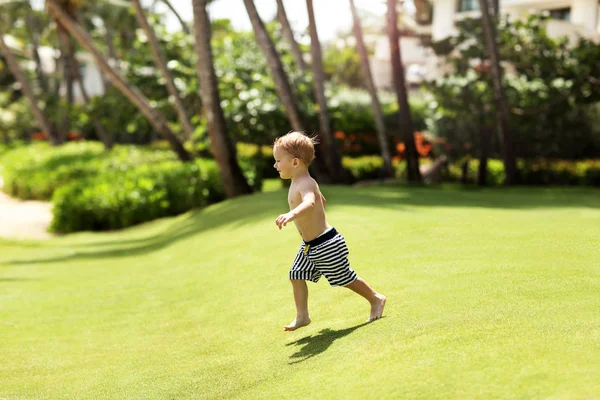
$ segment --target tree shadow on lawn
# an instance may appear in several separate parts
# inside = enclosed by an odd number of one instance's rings
[[[9,277],[1,278],[0,276],[0,283],[7,282],[7,283],[16,282],[26,282],[37,281],[37,279],[27,278],[21,278]]]
[[[321,330],[318,335],[305,337],[294,342],[289,343],[285,346],[304,346],[299,350],[290,356],[291,359],[297,359],[288,363],[290,364],[295,364],[306,360],[326,351],[331,346],[335,340],[339,339],[348,335],[357,329],[371,323],[365,321],[364,323],[348,328],[339,330],[325,329]]]
[[[467,188],[457,185],[421,186],[410,186],[402,184],[381,184],[373,186],[357,188],[346,186],[324,186],[323,191],[328,201],[327,210],[333,210],[340,205],[370,208],[384,208],[396,211],[406,211],[407,207],[462,207],[508,209],[523,209],[579,207],[600,209],[600,190],[593,188],[484,188]],[[129,238],[127,231],[115,232],[116,238],[78,244],[67,244],[63,245],[59,242],[51,247],[65,249],[68,253],[53,257],[0,261],[0,265],[61,262],[76,259],[112,258],[145,255],[164,248],[176,242],[205,231],[229,224],[234,228],[259,221],[270,215],[275,219],[277,215],[286,211],[286,194],[284,189],[276,192],[260,193],[225,201],[205,209],[194,210],[152,235],[145,236]]]
[[[60,245],[53,247],[69,251],[68,254],[62,254],[58,256],[42,257],[31,259],[23,259],[0,261],[0,265],[7,265],[62,262],[72,260],[125,257],[149,254],[169,246],[174,243],[202,232],[228,224],[237,227],[253,223],[264,218],[267,214],[273,214],[273,221],[282,205],[276,204],[273,197],[264,196],[266,198],[258,199],[247,198],[252,202],[246,207],[235,201],[228,201],[214,205],[217,209],[198,209],[190,211],[185,217],[177,220],[153,235],[131,239],[124,238],[125,232],[113,232],[120,238],[107,241],[91,242],[76,245],[70,244]],[[78,247],[83,249],[78,251]],[[209,246],[208,242],[204,243]]]
[[[375,207],[385,207],[400,208],[404,206],[447,207],[470,207],[479,208],[512,209],[560,208],[569,207],[600,208],[600,189],[596,188],[566,187],[537,187],[485,188],[452,184],[434,185],[410,185],[399,183],[388,183],[358,188],[338,186],[331,196],[327,196],[327,186],[322,189],[330,205],[338,204]]]

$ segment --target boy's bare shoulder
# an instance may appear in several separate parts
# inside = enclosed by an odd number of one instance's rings
[[[298,183],[299,189],[304,191],[313,190],[319,191],[319,187],[315,179],[310,176],[306,176],[301,179]]]

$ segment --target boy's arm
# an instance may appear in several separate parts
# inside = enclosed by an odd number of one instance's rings
[[[308,183],[299,185],[298,190],[301,196],[302,201],[299,205],[289,212],[281,215],[276,219],[275,223],[280,229],[284,226],[289,222],[291,222],[306,211],[315,207],[316,198],[315,193],[316,186],[314,183],[306,182]]]

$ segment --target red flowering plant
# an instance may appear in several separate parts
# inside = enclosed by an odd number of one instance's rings
[[[335,139],[344,156],[355,157],[366,155],[379,154],[379,147],[376,139],[373,133],[346,133],[341,131],[337,131],[333,133]]]
[[[415,132],[414,135],[415,146],[420,158],[431,158],[434,156],[433,147],[434,142],[435,144],[435,139],[428,136],[421,132]],[[396,139],[396,156],[394,156],[394,160],[397,161],[403,160],[405,156],[406,147],[404,143]]]

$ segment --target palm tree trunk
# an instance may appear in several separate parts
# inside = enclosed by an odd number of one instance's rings
[[[282,27],[282,32],[285,38],[288,42],[290,46],[291,51],[296,63],[301,71],[307,71],[308,67],[306,63],[303,58],[302,52],[299,45],[295,39],[294,34],[289,21],[284,7],[283,0],[277,0],[277,17]]]
[[[206,0],[193,0],[193,6],[195,30],[195,45],[200,92],[204,109],[208,120],[208,131],[210,136],[211,150],[218,165],[227,196],[231,197],[251,193],[252,189],[245,179],[237,161],[236,149],[227,133],[226,122],[222,111],[217,79],[214,67],[211,44],[211,29],[210,22],[206,8]]]
[[[479,164],[478,170],[477,185],[480,186],[486,186],[487,184],[488,161],[491,145],[491,133],[489,127],[483,124],[480,128],[481,146]]]
[[[422,178],[420,172],[418,154],[415,146],[413,122],[408,101],[408,97],[405,79],[405,75],[400,48],[400,39],[397,25],[398,17],[396,6],[397,0],[387,0],[387,24],[388,36],[390,44],[391,60],[395,90],[399,107],[399,124],[406,150],[406,155],[408,178],[408,182],[422,182]]]
[[[257,41],[265,57],[273,79],[277,93],[285,109],[292,128],[297,131],[304,132],[307,126],[301,113],[295,93],[293,91],[280,59],[277,53],[274,45],[255,7],[253,0],[244,0],[245,6],[254,30]],[[312,165],[313,173],[318,181],[324,183],[331,183],[332,179],[326,161],[322,156],[320,150],[317,145],[316,152],[316,157],[315,161]]]
[[[498,18],[500,17],[500,7],[499,0],[492,0],[493,2],[493,6],[494,16]]]
[[[114,45],[113,38],[113,34],[111,29],[105,25],[105,35],[104,39],[106,43],[109,60],[109,62],[114,63],[113,67],[116,71],[120,73],[120,69],[119,67],[118,60]],[[104,74],[102,74],[102,78],[105,92],[108,91],[112,84]]]
[[[9,69],[21,86],[23,93],[28,100],[30,104],[34,117],[42,130],[46,135],[52,144],[57,144],[49,121],[40,109],[28,79],[24,72],[22,70],[10,48],[6,44],[4,41],[4,33],[0,26],[0,49],[6,60]]]
[[[244,0],[245,5],[256,36],[257,41],[265,57],[276,87],[279,96],[286,111],[291,124],[294,130],[301,131],[305,130],[306,125],[299,108],[296,96],[292,89],[280,59],[263,23],[259,16],[255,6],[253,0]]]
[[[357,50],[361,60],[366,86],[370,96],[373,110],[378,140],[384,164],[382,177],[393,177],[394,173],[385,125],[381,105],[378,98],[371,71],[366,47],[364,41],[362,29],[358,15],[355,7],[354,0],[350,0],[350,5],[353,18],[353,29],[356,40]]]
[[[111,80],[112,84],[122,92],[148,119],[153,126],[169,143],[174,152],[178,155],[179,159],[183,161],[189,161],[193,158],[185,149],[180,141],[170,129],[164,116],[150,106],[148,99],[135,87],[129,84],[115,69],[110,66],[108,61],[104,55],[98,50],[89,34],[82,29],[56,2],[56,0],[47,0],[47,5],[56,20],[89,52],[93,55],[99,67],[107,77]]]
[[[90,99],[86,89],[84,85],[80,68],[78,61],[74,55],[72,55],[71,63],[73,70],[73,74],[82,94],[85,104],[90,104]],[[102,142],[106,149],[111,149],[114,145],[112,136],[108,134],[99,120],[93,116],[92,121],[95,131],[98,137]]]
[[[492,77],[496,110],[496,119],[498,135],[502,145],[505,171],[506,173],[505,185],[513,185],[517,183],[517,170],[512,138],[512,133],[509,123],[509,110],[502,82],[502,77],[503,73],[500,64],[500,60],[496,40],[495,27],[489,14],[489,9],[488,0],[479,0],[486,46],[487,52],[491,60]]]
[[[49,93],[49,88],[48,83],[44,74],[43,67],[39,53],[39,26],[37,16],[30,10],[27,16],[27,26],[28,32],[30,36],[32,45],[32,53],[36,66],[36,72],[40,87],[44,93]]]
[[[187,24],[182,18],[181,16],[173,6],[169,0],[161,0],[173,13],[180,23],[184,32],[189,35],[191,32]]]
[[[309,28],[311,39],[311,63],[313,74],[313,82],[315,90],[315,94],[319,108],[319,114],[320,128],[323,147],[328,159],[331,173],[334,183],[342,183],[346,180],[342,166],[340,153],[333,138],[330,119],[327,106],[327,100],[325,94],[325,78],[323,68],[321,48],[320,42],[317,31],[312,0],[306,0],[307,8],[309,19]]]
[[[174,104],[184,131],[186,139],[190,139],[192,137],[194,130],[178,90],[175,85],[173,74],[168,68],[166,58],[159,44],[155,33],[148,21],[145,13],[140,3],[140,0],[132,0],[136,13],[137,18],[140,25],[146,34],[153,54],[155,63],[162,73],[166,81],[168,91],[174,100]]]
[[[61,113],[63,113],[62,125],[59,130],[59,139],[61,142],[65,140],[71,129],[71,112],[74,101],[73,85],[74,81],[73,72],[71,61],[73,58],[71,42],[68,33],[59,24],[58,29],[59,46],[64,69],[63,67],[63,72],[66,95],[66,102],[67,106],[66,109],[61,108]]]
[[[475,107],[473,107],[478,115],[478,120],[477,129],[479,130],[480,148],[477,182],[477,186],[487,186],[487,181],[488,161],[491,150],[491,130],[486,120],[490,107],[482,102],[483,98],[481,96]]]

